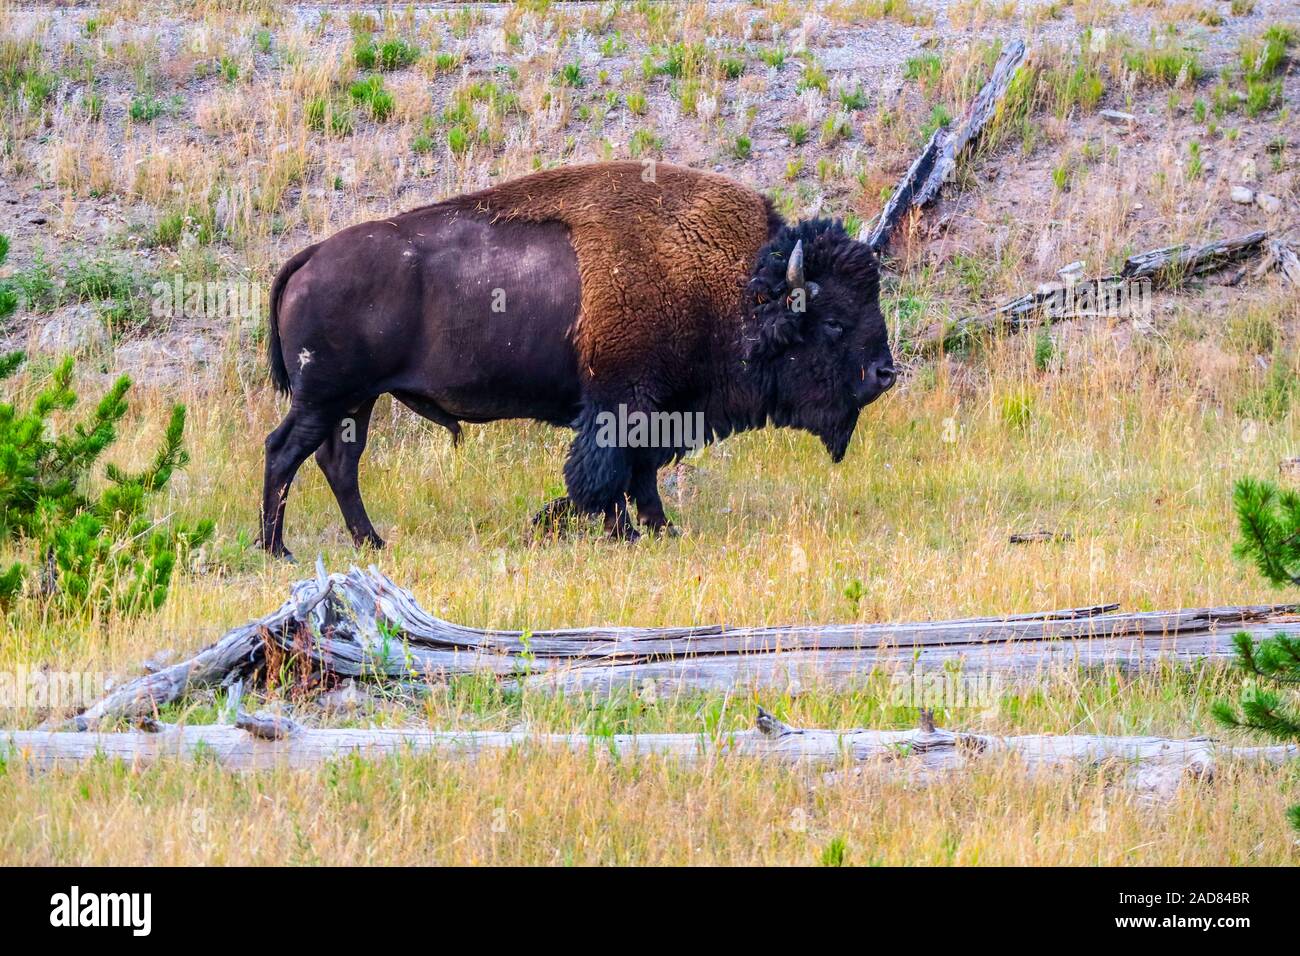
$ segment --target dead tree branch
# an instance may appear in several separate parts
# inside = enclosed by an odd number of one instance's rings
[[[1027,327],[1064,319],[1114,315],[1125,317],[1139,292],[1133,283],[1148,282],[1150,290],[1174,287],[1188,278],[1205,275],[1263,254],[1264,258],[1255,272],[1256,277],[1276,267],[1293,284],[1300,285],[1300,262],[1290,242],[1269,238],[1263,230],[1198,246],[1182,244],[1142,252],[1128,258],[1120,274],[1084,280],[1047,283],[987,313],[966,317],[946,325],[934,325],[915,343],[923,353],[941,346],[950,347],[974,336],[997,331],[1015,333]]]
[[[867,240],[872,249],[882,255],[894,231],[912,209],[920,209],[934,201],[945,183],[951,180],[958,162],[978,141],[986,126],[996,115],[998,106],[1004,97],[1016,72],[1025,60],[1027,49],[1024,41],[1014,40],[1004,48],[990,78],[974,99],[955,128],[942,127],[933,134],[926,146],[900,181]]]

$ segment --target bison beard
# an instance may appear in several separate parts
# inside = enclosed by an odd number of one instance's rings
[[[315,451],[356,543],[382,545],[362,505],[357,476],[374,401],[388,392],[419,414],[458,434],[461,423],[524,417],[573,427],[576,433],[564,471],[569,500],[547,509],[602,514],[611,535],[635,537],[626,504],[630,497],[642,523],[657,531],[668,526],[657,488],[657,469],[689,449],[608,447],[596,439],[601,411],[673,412],[703,416],[707,440],[771,423],[816,433],[837,462],[847,450],[860,409],[893,384],[893,370],[879,308],[875,257],[834,222],[819,220],[786,226],[761,194],[723,177],[666,164],[612,163],[551,170],[384,220],[351,227],[291,258],[272,285],[269,357],[273,381],[292,396],[288,416],[268,439],[261,541],[270,552],[287,555],[282,540],[285,499],[298,466]]]

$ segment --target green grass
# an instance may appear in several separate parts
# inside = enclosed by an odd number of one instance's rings
[[[585,85],[585,81],[582,75],[580,66],[577,62],[572,62],[564,65],[561,69],[556,80],[558,84],[576,88],[581,87]]]
[[[933,87],[937,85],[942,75],[943,67],[942,58],[937,54],[928,53],[908,58],[904,66],[904,79],[921,82],[925,86]]]
[[[824,93],[828,91],[829,85],[829,79],[825,69],[815,62],[808,62],[796,84],[796,91],[801,92],[807,90],[816,90]]]
[[[309,101],[304,108],[304,119],[308,128],[317,131],[327,131],[336,136],[344,136],[353,132],[354,124],[352,114],[346,104],[337,99],[321,97]]]
[[[465,154],[472,145],[473,139],[467,128],[461,125],[456,125],[449,129],[446,136],[448,148],[453,155],[459,156]]]
[[[378,45],[377,62],[378,68],[384,71],[393,71],[402,69],[416,62],[421,54],[420,48],[416,45],[399,38],[391,38],[383,41]]]
[[[663,145],[662,139],[653,130],[639,129],[632,134],[629,141],[629,153],[634,159],[649,153],[662,151]]]
[[[920,132],[922,139],[928,140],[937,129],[951,124],[953,117],[947,108],[942,104],[936,104],[932,108],[928,117],[922,126]]]
[[[393,37],[386,38],[377,43],[371,33],[361,33],[354,36],[353,57],[354,63],[359,69],[368,70],[395,71],[403,69],[415,63],[422,54],[419,46],[401,38]]]
[[[144,123],[149,123],[165,113],[166,106],[163,100],[150,94],[142,94],[132,99],[128,110],[130,118],[135,122]]]
[[[349,88],[349,95],[354,102],[365,108],[376,121],[382,122],[391,116],[396,106],[395,99],[392,94],[384,88],[383,78],[377,76],[371,76],[352,83]]]
[[[135,266],[123,260],[112,258],[76,260],[67,267],[64,274],[65,290],[70,297],[83,301],[93,301],[130,297],[138,287]]]
[[[1169,87],[1185,83],[1195,83],[1203,74],[1203,70],[1195,53],[1189,50],[1164,47],[1152,47],[1127,53],[1124,60],[1126,66],[1150,84]]]
[[[1297,35],[1294,29],[1278,25],[1271,27],[1258,38],[1247,38],[1241,42],[1239,60],[1242,73],[1247,80],[1263,80],[1271,77],[1280,71],[1286,59],[1288,48],[1296,42]]]
[[[8,108],[21,108],[40,110],[52,97],[59,84],[58,75],[45,69],[43,52],[39,43],[6,38],[0,41],[0,97]]]
[[[32,263],[26,268],[15,272],[8,282],[16,291],[23,307],[29,311],[41,313],[51,311],[60,303],[61,293],[54,271],[43,250],[38,249],[34,252]]]
[[[1244,418],[1274,422],[1282,420],[1296,404],[1296,400],[1300,395],[1300,376],[1285,353],[1278,350],[1274,355],[1268,369],[1260,381],[1243,394],[1236,406],[1237,414]]]

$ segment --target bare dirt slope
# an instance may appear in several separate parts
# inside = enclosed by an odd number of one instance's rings
[[[1077,258],[1100,270],[1136,249],[1288,225],[1297,209],[1295,108],[1300,78],[1289,60],[1276,71],[1277,91],[1261,109],[1243,105],[1242,45],[1297,16],[1294,3],[1028,2],[614,5],[553,3],[416,5],[396,11],[328,4],[200,3],[174,8],[143,3],[12,7],[3,12],[4,62],[14,65],[0,178],[0,229],[14,244],[7,268],[38,288],[4,330],[4,346],[92,352],[105,372],[120,368],[162,385],[231,363],[250,369],[265,308],[241,317],[159,309],[154,281],[245,282],[263,292],[278,265],[296,249],[345,225],[553,164],[637,155],[712,167],[770,191],[788,216],[831,214],[868,222],[933,125],[960,110],[1003,39],[1025,36],[1048,75],[1026,119],[1009,119],[993,148],[970,167],[895,263],[910,311],[940,316],[993,304]],[[388,71],[359,68],[355,48],[362,33],[410,43],[415,61]],[[352,82],[377,76],[393,100],[383,118],[349,93]],[[77,270],[122,270],[101,298]],[[1194,68],[1159,74],[1166,56],[1185,57]],[[1134,123],[1107,123],[1103,108],[1133,113]],[[1261,203],[1232,202],[1233,186],[1261,195]],[[1065,90],[1075,69],[1096,92]]]

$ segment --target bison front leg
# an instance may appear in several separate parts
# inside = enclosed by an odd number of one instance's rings
[[[603,515],[607,532],[612,537],[624,540],[634,540],[639,536],[628,514],[627,495],[632,472],[632,464],[628,449],[622,446],[600,427],[599,412],[588,405],[579,416],[576,434],[564,467],[564,474],[569,500],[576,509],[584,513]]]
[[[568,496],[551,500],[535,513],[530,521],[536,533],[545,534],[563,535],[579,513]]]
[[[641,460],[634,465],[629,487],[629,493],[637,508],[638,520],[652,532],[673,535],[678,533],[676,528],[668,519],[665,513],[657,482],[659,464],[652,460]]]

